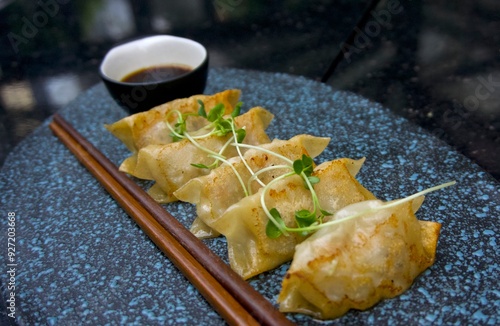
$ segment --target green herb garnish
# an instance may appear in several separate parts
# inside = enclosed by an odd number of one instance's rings
[[[274,212],[271,217],[266,228],[266,234],[272,238],[276,238],[284,234],[288,234],[288,232],[299,232],[303,234],[306,234],[317,231],[319,229],[329,226],[342,223],[346,221],[389,208],[394,207],[415,199],[428,193],[456,184],[455,180],[443,184],[426,189],[404,198],[384,203],[379,206],[367,209],[357,213],[337,220],[333,220],[326,222],[313,222],[304,212],[304,218],[305,224],[301,226],[298,221],[298,227],[295,228],[286,226],[278,213]],[[296,219],[297,221],[297,214]]]
[[[169,113],[167,118],[172,114],[177,114],[177,121],[173,126],[169,124],[170,134],[174,142],[187,139],[195,146],[214,158],[214,162],[209,165],[194,163],[190,165],[198,168],[207,169],[212,169],[218,166],[218,162],[224,158],[223,153],[227,146],[234,141],[241,143],[246,136],[246,132],[243,128],[235,129],[234,118],[240,114],[242,103],[240,102],[236,105],[229,118],[224,118],[225,106],[220,103],[215,106],[207,113],[203,102],[198,99],[199,107],[197,113],[188,113],[184,114],[176,110]],[[229,133],[233,133],[233,137],[223,146],[221,150],[217,153],[199,144],[197,140],[209,137],[213,135],[221,137],[225,136]],[[191,116],[197,116],[205,119],[210,123],[203,128],[209,131],[205,134],[193,136],[187,131],[187,119]]]

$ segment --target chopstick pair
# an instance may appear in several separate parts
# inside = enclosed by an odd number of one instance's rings
[[[65,120],[60,115],[56,114],[49,126],[53,132],[61,141],[94,176],[120,205],[134,220],[155,244],[199,291],[229,325],[292,325],[292,323],[265,298],[238,275],[203,243],[198,239],[160,205],[155,202],[145,191],[123,173],[103,154],[81,135]]]

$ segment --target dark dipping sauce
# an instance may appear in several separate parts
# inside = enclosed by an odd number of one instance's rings
[[[178,64],[169,64],[171,65],[154,66],[140,69],[129,74],[122,78],[120,82],[131,83],[143,83],[163,81],[167,81],[188,73],[193,70],[190,66]]]

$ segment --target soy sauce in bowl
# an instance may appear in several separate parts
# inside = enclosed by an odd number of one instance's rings
[[[121,82],[130,83],[145,83],[171,80],[188,73],[193,70],[191,66],[179,64],[171,64],[169,65],[164,65],[148,67],[137,70],[127,75],[121,79]]]
[[[99,67],[99,74],[111,96],[116,102],[131,114],[142,112],[175,99],[184,98],[203,93],[207,81],[209,56],[205,47],[196,41],[171,35],[155,35],[141,38],[117,45],[107,52]]]

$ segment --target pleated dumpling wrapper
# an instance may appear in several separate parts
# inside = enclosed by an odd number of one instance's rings
[[[373,208],[382,206],[382,201],[372,200],[351,205],[338,212],[333,219],[339,219],[365,212],[361,216],[322,228],[298,245],[291,265],[284,279],[278,301],[280,311],[308,314],[321,319],[332,319],[343,315],[350,309],[364,310],[374,305],[382,299],[395,297],[408,289],[418,275],[433,264],[441,225],[435,222],[418,221],[414,214],[422,202],[423,196],[391,208],[369,212]]]
[[[210,169],[196,167],[190,164],[202,164],[208,166],[216,160],[207,154],[206,149],[217,153],[225,148],[221,154],[227,158],[239,155],[234,146],[225,146],[233,135],[231,132],[224,136],[212,135],[197,140],[198,145],[202,145],[203,149],[193,144],[190,140],[186,139],[176,142],[160,145],[150,145],[140,149],[136,156],[129,157],[120,165],[120,170],[141,179],[154,180],[155,184],[147,191],[157,202],[164,203],[172,202],[178,199],[173,193],[191,179],[210,173]],[[234,118],[235,129],[244,128],[246,133],[243,144],[257,145],[269,143],[270,140],[265,131],[274,117],[270,112],[260,107],[255,107],[245,113]],[[201,130],[201,134],[206,134],[208,130]],[[240,152],[245,152],[246,148],[242,148]],[[191,134],[196,135],[197,131]]]
[[[227,209],[223,215],[211,223],[212,227],[224,235],[227,239],[228,255],[231,267],[241,276],[246,279],[272,269],[292,259],[296,245],[307,238],[299,233],[291,233],[287,236],[281,236],[277,238],[269,238],[265,231],[269,219],[261,205],[261,197],[264,187],[255,194],[244,198]],[[354,178],[365,159],[353,160],[345,158],[323,163],[315,167],[312,175],[321,179],[314,187],[321,208],[330,212],[334,212],[353,203],[376,198]],[[268,208],[276,208],[280,213],[283,221],[287,227],[296,227],[295,212],[305,209],[313,212],[314,206],[310,190],[304,186],[304,181],[299,175],[293,175],[272,184],[265,192],[264,200]]]
[[[191,112],[196,113],[199,108],[199,100],[204,103],[206,110],[208,110],[219,104],[225,105],[225,114],[229,114],[233,111],[239,100],[242,91],[235,89],[223,91],[212,95],[195,95],[188,98],[177,99],[158,106],[146,111],[134,114],[126,117],[114,123],[105,126],[112,134],[124,143],[131,152],[136,152],[141,148],[153,144],[166,144],[172,142],[172,138],[167,123],[175,124],[177,118],[176,114],[168,114],[176,110],[183,114]],[[207,123],[206,119],[199,117],[193,117],[188,120],[187,131],[197,130]]]
[[[251,175],[249,168],[254,172],[259,171],[267,167],[279,165],[284,163],[283,159],[258,149],[250,149],[243,154],[244,161],[238,156],[230,160],[231,166],[225,164],[213,170],[208,175],[193,179],[188,182],[174,194],[181,200],[195,204],[197,208],[197,217],[191,227],[191,232],[200,238],[207,238],[220,235],[220,231],[213,229],[214,224],[230,206],[238,202],[247,195],[245,189],[250,193],[256,193],[262,185],[255,181],[247,185]],[[260,145],[263,149],[268,150],[292,160],[298,159],[304,154],[315,157],[322,153],[331,139],[302,134],[287,140],[274,139],[271,143]],[[283,168],[260,174],[259,179],[265,184],[271,181],[275,176],[283,173]],[[246,188],[244,189],[235,172],[237,172]]]

